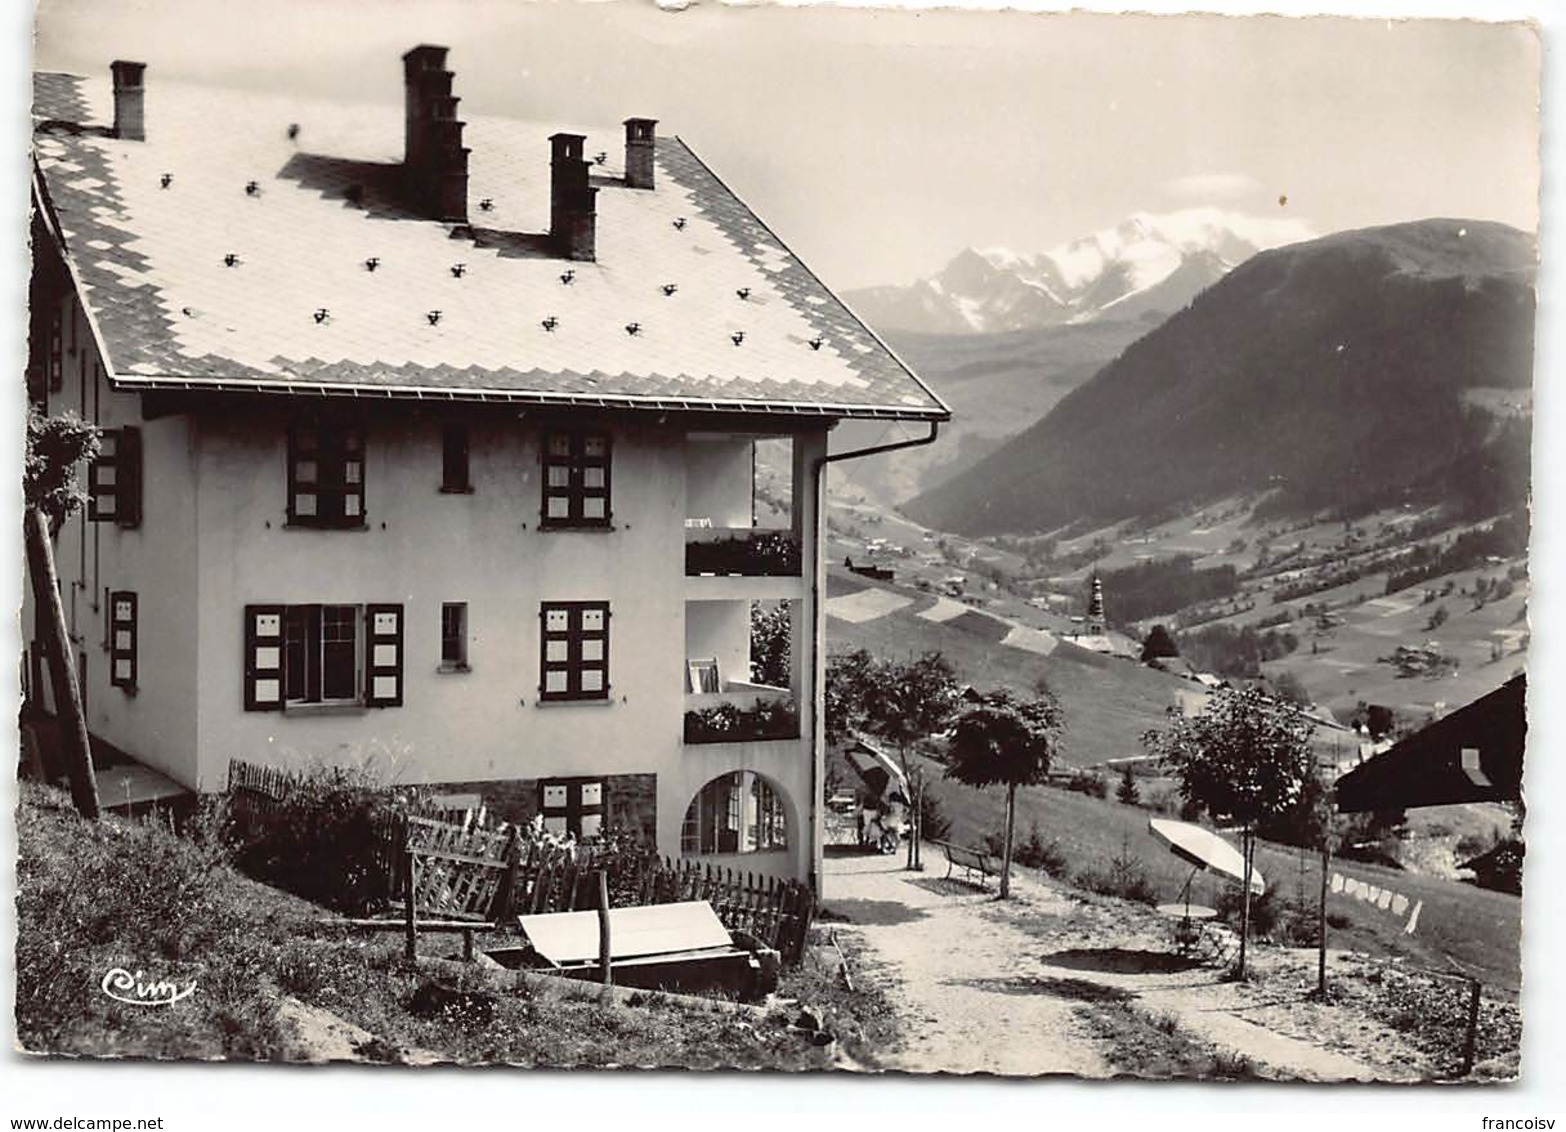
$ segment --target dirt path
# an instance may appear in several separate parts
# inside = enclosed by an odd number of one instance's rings
[[[904,872],[901,856],[835,856],[826,861],[824,905],[850,921],[837,929],[863,943],[859,963],[885,979],[906,1020],[906,1047],[888,1059],[889,1067],[908,1071],[1104,1077],[1117,1073],[1106,1044],[1079,1015],[1081,1004],[1113,997],[1152,1017],[1173,1018],[1183,1032],[1230,1055],[1242,1055],[1267,1076],[1318,1081],[1407,1079],[1392,1048],[1377,1064],[1323,1045],[1334,1036],[1312,1016],[1296,1026],[1262,1025],[1243,1016],[1279,1009],[1252,987],[1221,982],[1217,968],[1172,963],[1168,926],[1147,910],[1113,901],[1092,901],[1014,873],[1012,900],[1003,904],[972,886],[944,880],[945,862],[938,848],[926,847],[926,873]],[[1293,1009],[1310,1014],[1303,1002]]]
[[[902,870],[902,856],[830,857],[826,867],[825,904],[834,912],[853,920],[841,930],[855,934],[865,946],[864,959],[891,983],[891,994],[905,1016],[907,1035],[905,1048],[887,1059],[888,1068],[918,1072],[985,1073],[1008,1075],[1066,1074],[1105,1078],[1114,1072],[1103,1055],[1102,1043],[1081,1023],[1070,1000],[1027,991],[1027,977],[1038,969],[1037,943],[1021,931],[983,917],[992,896],[941,881],[942,872],[911,873]]]

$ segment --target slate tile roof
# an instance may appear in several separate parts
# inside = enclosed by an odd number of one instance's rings
[[[949,410],[675,137],[658,138],[654,191],[623,185],[623,130],[580,130],[597,164],[597,262],[568,262],[549,253],[549,136],[563,127],[468,117],[464,143],[471,148],[468,228],[421,218],[402,204],[403,117],[400,106],[324,103],[149,80],[145,96],[147,141],[113,139],[109,81],[40,73],[35,76],[35,158],[43,192],[115,382],[134,388],[259,389],[824,414],[829,416],[945,419]]]

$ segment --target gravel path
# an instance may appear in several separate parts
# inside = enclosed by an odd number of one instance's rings
[[[906,1047],[886,1059],[888,1068],[905,1071],[1023,1075],[1064,1074],[1088,1077],[1110,1077],[1114,1072],[1103,1055],[1103,1045],[1076,1016],[1071,1000],[1027,991],[1027,977],[1039,969],[1037,940],[983,916],[993,896],[942,879],[944,868],[919,874],[902,871],[903,854],[828,858],[825,882],[825,906],[853,921],[849,928],[866,947],[861,959],[889,979],[891,996],[899,1007],[906,1024]],[[927,846],[925,856],[928,869],[941,851]]]
[[[1111,994],[1148,1015],[1173,1017],[1183,1032],[1229,1054],[1242,1054],[1268,1076],[1310,1081],[1407,1080],[1392,1058],[1372,1063],[1243,1018],[1258,1007],[1256,989],[1220,981],[1216,968],[1173,969],[1156,961],[1170,958],[1169,927],[1149,910],[1115,901],[1087,900],[1013,871],[1013,900],[1002,902],[970,885],[944,880],[945,860],[938,847],[925,846],[926,873],[904,872],[902,856],[828,856],[824,881],[824,906],[850,921],[837,929],[862,943],[858,964],[885,982],[905,1021],[905,1047],[886,1059],[889,1068],[908,1071],[1106,1077],[1116,1074],[1105,1042],[1077,1015],[1081,1004]]]

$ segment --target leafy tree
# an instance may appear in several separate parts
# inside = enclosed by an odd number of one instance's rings
[[[1425,627],[1426,631],[1433,631],[1437,629],[1447,621],[1449,616],[1446,605],[1438,605],[1427,620]]]
[[[99,450],[99,430],[69,412],[47,418],[31,405],[28,412],[24,466],[24,542],[34,599],[40,615],[40,642],[48,661],[56,711],[60,721],[60,742],[75,805],[85,817],[96,818],[100,813],[84,709],[74,664],[68,661],[68,629],[60,594],[52,540],[68,517],[82,506],[86,498],[75,477],[79,462],[95,458]]]
[[[1033,698],[1022,699],[1003,687],[984,695],[957,718],[949,748],[946,776],[974,787],[1004,784],[1007,788],[1003,859],[999,890],[1001,899],[1007,898],[1015,827],[1015,800],[1017,787],[1045,782],[1056,751],[1063,718],[1059,703],[1042,684]]]
[[[1183,797],[1203,808],[1215,822],[1241,826],[1244,866],[1241,944],[1236,974],[1244,979],[1255,831],[1259,822],[1279,816],[1299,804],[1315,769],[1310,743],[1315,724],[1291,706],[1274,704],[1254,688],[1234,689],[1219,689],[1201,714],[1189,717],[1172,707],[1166,729],[1146,732],[1143,743],[1176,772]]]
[[[1283,702],[1304,708],[1311,705],[1312,699],[1302,680],[1295,673],[1288,671],[1280,671],[1269,678],[1274,696]]]
[[[792,679],[791,624],[789,607],[784,603],[771,604],[754,601],[751,606],[750,658],[751,680],[755,683],[777,687],[789,687]]]
[[[829,660],[824,712],[827,732],[836,742],[845,739],[855,730],[863,730],[887,742],[897,753],[900,765],[915,795],[910,808],[913,825],[908,852],[908,868],[920,868],[919,844],[922,833],[922,782],[911,756],[917,745],[946,727],[956,706],[958,688],[953,668],[939,652],[928,652],[908,662],[875,657],[863,649]]]
[[[1143,643],[1140,659],[1143,663],[1160,658],[1180,656],[1179,649],[1166,626],[1161,623],[1154,625]]]

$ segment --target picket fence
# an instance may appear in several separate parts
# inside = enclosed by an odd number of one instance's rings
[[[394,903],[406,907],[408,854],[412,856],[413,905],[419,918],[508,925],[516,915],[596,909],[599,873],[606,873],[611,907],[626,907],[698,900],[708,901],[728,930],[744,932],[779,952],[785,964],[796,964],[803,956],[814,909],[813,892],[803,883],[655,854],[605,851],[592,844],[564,848],[532,840],[514,825],[487,828],[473,819],[460,824],[412,814],[389,813],[377,825],[373,858]],[[269,816],[284,811],[284,802],[300,779],[286,771],[234,760],[228,769],[231,807],[245,833],[265,829]]]

